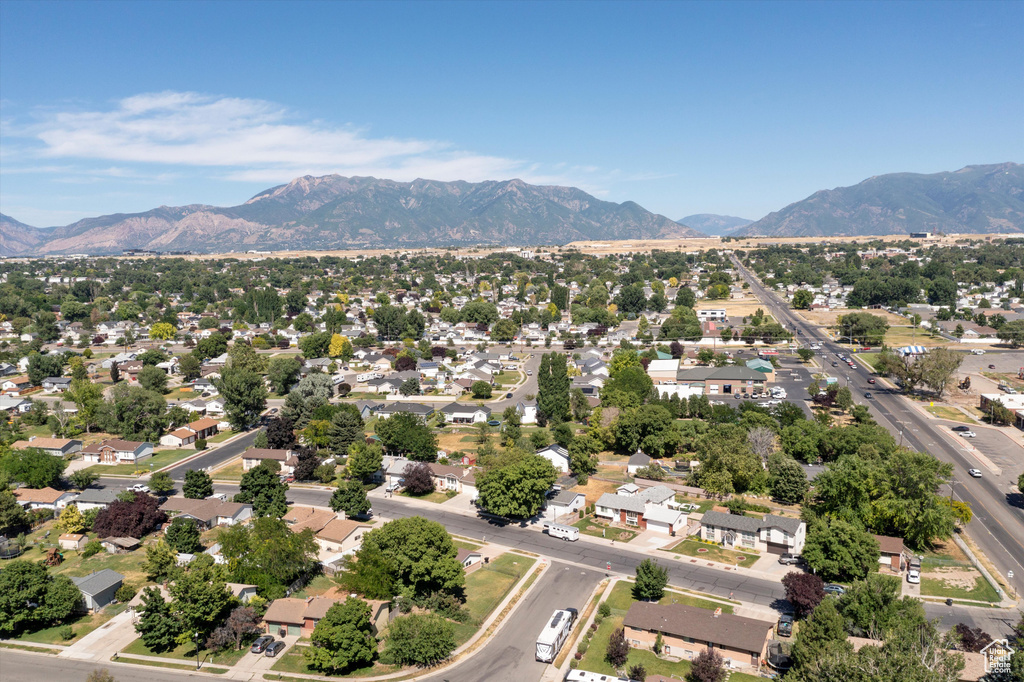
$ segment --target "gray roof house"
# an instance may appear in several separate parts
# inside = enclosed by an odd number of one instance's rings
[[[635,475],[638,469],[645,467],[651,464],[652,458],[644,453],[640,449],[629,458],[627,465],[627,472],[631,475]]]
[[[96,508],[105,508],[110,504],[117,499],[119,491],[115,489],[103,488],[105,489],[87,488],[79,494],[75,501],[77,508],[81,511]]]
[[[124,576],[110,569],[104,569],[83,577],[72,577],[71,579],[81,591],[85,608],[91,611],[98,611],[113,601],[115,593],[122,585]]]
[[[721,543],[725,546],[752,549],[773,554],[791,553],[800,554],[804,546],[806,533],[806,524],[798,518],[790,518],[767,514],[761,519],[710,510],[705,512],[701,520],[701,537],[706,540]]]
[[[432,406],[419,403],[397,401],[381,404],[376,411],[377,417],[386,418],[398,413],[409,413],[417,416],[424,420],[430,417],[435,411]]]
[[[586,503],[586,496],[582,493],[570,490],[562,490],[553,497],[548,500],[545,517],[553,520],[562,515],[576,511],[584,507]]]
[[[491,410],[488,406],[454,402],[441,408],[440,411],[445,417],[446,422],[451,423],[476,423],[490,420]]]
[[[595,511],[596,516],[645,530],[649,529],[672,535],[686,524],[687,515],[669,504],[674,500],[675,492],[666,486],[658,485],[642,490],[632,483],[619,487],[616,494],[606,493],[596,502]]]

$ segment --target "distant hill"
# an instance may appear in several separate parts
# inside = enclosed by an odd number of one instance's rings
[[[753,222],[752,220],[732,216],[712,214],[695,214],[676,221],[708,235],[719,236],[728,235]]]
[[[958,171],[932,174],[897,173],[872,177],[854,186],[818,191],[806,199],[792,204],[763,218],[741,230],[738,234],[749,236],[842,236],[904,234],[909,232],[976,233],[1024,232],[1024,166],[1013,162],[991,165],[968,166]]]
[[[531,185],[519,180],[474,183],[421,180],[405,183],[367,177],[305,176],[261,192],[242,205],[226,208],[203,205],[157,208],[143,213],[110,215],[87,219],[62,227],[32,228],[4,215],[0,225],[0,255],[32,255],[78,253],[108,254],[130,249],[165,251],[222,252],[246,250],[291,250],[489,244],[514,245],[566,243],[570,241],[702,237],[700,232],[648,211],[633,202],[616,203],[601,201],[577,188]]]

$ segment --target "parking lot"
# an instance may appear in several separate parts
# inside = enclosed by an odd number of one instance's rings
[[[999,430],[988,428],[972,428],[977,437],[971,438],[964,438],[949,429],[958,424],[943,421],[942,429],[959,441],[958,447],[966,452],[971,458],[970,445],[982,453],[1006,474],[1011,473],[1016,475],[1024,464],[1024,450],[1014,441]],[[983,469],[988,475],[992,473],[979,461],[978,468]]]

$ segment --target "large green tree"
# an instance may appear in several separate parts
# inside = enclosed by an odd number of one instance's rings
[[[557,423],[570,420],[570,408],[569,395],[571,383],[567,371],[567,364],[565,355],[560,353],[545,353],[542,357],[537,374],[538,390],[538,412],[544,422],[550,421]]]
[[[82,597],[79,589],[66,575],[51,575],[41,563],[16,559],[6,562],[0,574],[0,636],[8,637],[19,633],[53,625],[62,622],[75,612]]]
[[[334,512],[343,511],[348,517],[364,515],[371,509],[371,504],[368,499],[362,483],[358,479],[340,483],[333,493],[329,505]]]
[[[217,387],[225,403],[225,413],[233,428],[240,431],[255,422],[261,412],[266,408],[267,390],[261,375],[244,368],[230,368],[223,369],[222,376],[217,382]]]
[[[212,479],[208,473],[202,470],[190,469],[186,471],[182,488],[182,493],[185,498],[196,499],[204,499],[213,495]]]
[[[535,454],[525,454],[503,465],[488,469],[477,476],[477,488],[479,492],[478,505],[489,512],[503,517],[520,518],[530,518],[536,515],[544,505],[547,493],[557,479],[557,472],[549,460]]]
[[[398,617],[391,622],[385,636],[385,646],[382,659],[400,665],[413,665],[424,666],[436,664],[446,659],[456,647],[454,624],[437,614],[430,614],[416,614]]]
[[[215,564],[209,555],[203,554],[196,557],[185,570],[177,573],[175,580],[168,584],[168,591],[172,599],[172,613],[181,624],[182,630],[178,637],[179,644],[191,640],[195,632],[205,638],[223,621],[235,600],[230,590],[226,586],[223,567]]]
[[[461,596],[465,580],[463,569],[457,558],[457,549],[446,529],[441,524],[418,516],[391,521],[365,534],[362,545],[356,553],[356,560],[350,569],[359,574],[363,556],[377,554],[385,558],[393,572],[396,588],[413,596],[423,596],[436,592],[445,592]]]
[[[287,511],[286,492],[288,488],[287,484],[280,480],[279,475],[265,464],[259,464],[243,474],[240,483],[240,492],[234,496],[234,501],[253,505],[253,514],[258,517],[268,517],[281,518]]]
[[[142,594],[142,603],[139,609],[139,618],[135,628],[147,648],[156,653],[167,651],[175,647],[183,626],[173,613],[170,602],[165,600],[158,589],[154,587],[147,587]]]
[[[67,465],[66,461],[61,458],[50,455],[38,448],[27,448],[23,450],[11,450],[0,456],[0,474],[8,480],[22,483],[30,488],[59,487],[61,477]]]
[[[283,596],[284,590],[299,574],[311,568],[316,560],[318,547],[310,529],[294,532],[284,521],[274,518],[256,518],[251,525],[236,524],[225,529],[219,537],[222,555],[227,561],[233,582],[256,584],[262,597],[271,598]]]
[[[833,519],[829,521],[819,520],[813,522],[807,532],[807,536],[802,555],[807,564],[825,580],[841,580],[860,579],[878,568],[879,545],[872,535],[841,519]]]
[[[383,458],[383,451],[381,445],[375,441],[369,444],[361,440],[352,443],[348,449],[348,458],[346,462],[346,466],[349,476],[364,481],[370,478],[381,469]]]
[[[372,627],[370,619],[371,611],[368,604],[360,599],[350,597],[341,603],[337,603],[330,607],[324,617],[318,621],[310,638],[312,645],[304,648],[304,656],[309,666],[322,672],[337,673],[368,665],[374,660],[377,643],[372,633]]]
[[[391,454],[397,454],[405,456],[412,460],[431,462],[436,461],[437,455],[437,438],[431,429],[418,417],[410,413],[397,413],[387,418],[378,420],[375,429],[376,433],[385,449]]]

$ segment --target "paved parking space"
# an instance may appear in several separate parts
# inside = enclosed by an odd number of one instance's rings
[[[961,366],[961,372],[968,372],[972,373],[993,371],[1002,373],[1009,372],[1016,373],[1024,364],[1024,351],[1014,351],[1010,352],[988,352],[983,355],[967,355]],[[995,370],[988,369],[990,364],[996,366]]]

